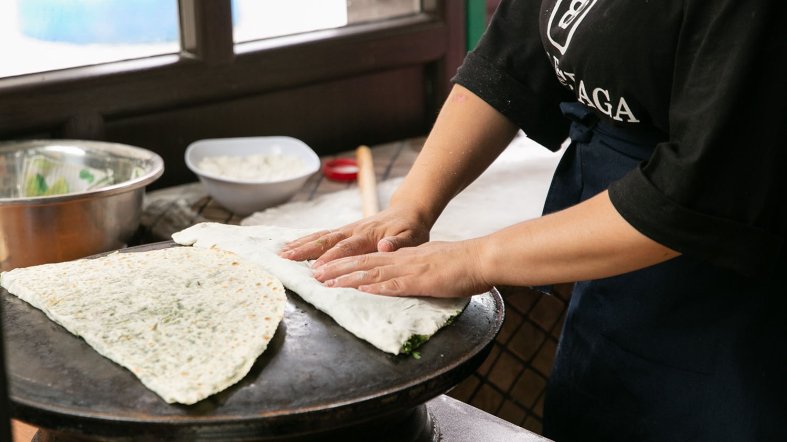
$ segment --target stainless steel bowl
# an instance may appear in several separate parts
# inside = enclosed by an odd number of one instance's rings
[[[157,154],[142,148],[107,142],[72,140],[29,140],[0,143],[0,271],[37,264],[70,260],[101,252],[122,248],[138,229],[145,187],[161,176],[164,170],[163,161]],[[37,172],[47,170],[50,176],[75,174],[93,179],[93,175],[100,175],[95,187],[70,186],[70,190],[63,194],[30,196],[30,184],[42,174]],[[50,191],[61,191],[68,185],[51,186]],[[74,176],[66,176],[73,181]]]

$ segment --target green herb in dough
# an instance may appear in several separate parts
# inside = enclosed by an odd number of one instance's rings
[[[429,336],[416,334],[411,336],[405,343],[401,348],[400,353],[405,354],[411,354],[416,349],[429,339]]]

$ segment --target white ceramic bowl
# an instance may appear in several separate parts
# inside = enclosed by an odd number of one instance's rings
[[[197,175],[211,197],[221,205],[235,214],[244,216],[287,201],[302,187],[307,179],[320,168],[320,160],[316,153],[302,141],[291,137],[281,136],[249,137],[210,139],[199,140],[189,145],[185,153],[185,161],[188,168]],[[198,166],[203,158],[214,156],[246,156],[259,155],[287,155],[299,157],[306,167],[300,174],[284,179],[242,179],[219,175],[201,170]]]

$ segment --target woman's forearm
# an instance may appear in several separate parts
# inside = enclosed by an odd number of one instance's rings
[[[389,207],[379,213],[331,231],[324,231],[305,236],[287,244],[280,252],[281,256],[294,260],[315,259],[315,268],[339,258],[379,251],[390,252],[399,248],[417,245],[429,240],[429,231],[449,201],[483,172],[511,141],[519,128],[470,91],[460,86],[455,86],[450,93],[422,150],[410,171],[393,196]]]
[[[530,221],[523,222],[487,236],[458,242],[428,242],[416,247],[404,247],[394,252],[374,253],[337,259],[315,269],[313,276],[330,287],[355,287],[370,293],[395,296],[469,296],[499,285],[529,286],[603,278],[650,266],[675,257],[678,253],[647,238],[632,227],[616,212],[605,191],[595,197],[566,210]]]
[[[416,161],[402,184],[392,197],[391,206],[400,205],[413,208],[428,225],[432,225],[451,199],[480,175],[506,147],[517,133],[518,128],[505,117],[474,94],[462,86],[456,84],[449,95]]]
[[[679,253],[650,239],[639,232],[621,217],[610,201],[606,191],[588,200],[562,211],[515,225],[473,241],[480,257],[479,261],[483,277],[490,285],[539,285],[595,279],[612,276],[639,269],[665,261],[679,255]]]

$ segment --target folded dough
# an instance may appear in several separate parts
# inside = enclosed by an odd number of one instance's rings
[[[306,301],[330,316],[341,326],[359,338],[365,340],[381,350],[392,354],[407,353],[425,341],[462,311],[469,302],[467,298],[438,299],[432,298],[392,297],[369,294],[350,288],[328,288],[313,278],[310,265],[306,262],[297,262],[282,258],[277,254],[284,244],[314,231],[306,229],[293,229],[271,226],[238,226],[215,223],[201,223],[171,235],[178,244],[207,248],[214,247],[235,253],[261,266],[282,281],[284,286],[295,292]]]

